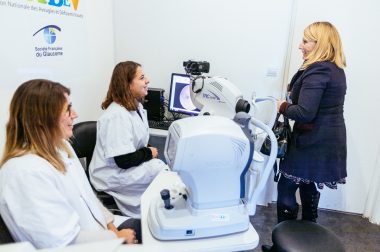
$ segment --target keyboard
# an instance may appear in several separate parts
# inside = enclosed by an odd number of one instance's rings
[[[173,121],[160,121],[148,120],[149,128],[153,128],[157,129],[168,130],[169,127]]]

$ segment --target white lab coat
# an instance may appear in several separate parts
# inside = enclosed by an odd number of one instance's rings
[[[117,238],[115,234],[107,229],[107,223],[113,222],[113,215],[103,207],[92,190],[84,171],[70,144],[66,143],[74,154],[74,158],[68,158],[67,153],[62,151],[61,155],[66,166],[67,172],[63,173],[54,168],[48,161],[34,154],[28,154],[8,160],[0,170],[0,213],[10,232],[15,241],[29,241],[37,248],[44,248],[62,246],[75,243],[79,233],[95,231],[97,239]]]
[[[158,173],[168,167],[165,163],[158,159],[154,158],[137,166],[126,169],[118,168],[113,157],[134,152],[137,150],[147,146],[149,139],[149,129],[146,111],[139,103],[139,111],[142,117],[142,119],[136,111],[129,111],[123,107],[116,103],[111,103],[99,119],[97,123],[97,137],[96,144],[92,160],[89,167],[91,181],[93,185],[97,190],[104,191],[113,196],[120,210],[125,214],[132,217],[140,218],[140,197]]]

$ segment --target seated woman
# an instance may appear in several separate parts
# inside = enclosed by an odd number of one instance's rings
[[[159,172],[167,167],[165,163],[158,159],[158,152],[156,148],[148,146],[149,136],[149,129],[146,110],[144,110],[141,102],[147,94],[149,81],[145,75],[140,64],[130,61],[126,61],[116,65],[113,72],[107,95],[101,106],[105,111],[99,119],[97,123],[97,137],[96,144],[92,160],[89,167],[91,181],[93,185],[97,190],[105,192],[113,196],[120,210],[126,215],[134,217],[140,217],[140,198],[142,194]]]
[[[9,119],[6,128],[6,140],[4,154],[0,164],[0,213],[12,236],[16,242],[28,241],[37,248],[45,248],[61,246],[85,242],[118,238],[124,238],[127,243],[137,243],[140,236],[139,220],[129,219],[122,217],[124,221],[120,226],[126,229],[117,229],[113,223],[114,217],[100,202],[94,194],[83,169],[71,146],[67,141],[72,135],[73,123],[78,114],[72,108],[69,96],[71,91],[62,85],[48,80],[37,79],[28,81],[18,87],[11,101]],[[127,227],[135,227],[135,231]]]

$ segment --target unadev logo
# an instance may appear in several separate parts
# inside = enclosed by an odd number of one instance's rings
[[[35,55],[37,58],[46,57],[50,57],[63,56],[63,47],[60,45],[55,45],[55,44],[57,40],[57,32],[61,32],[61,28],[55,25],[48,25],[44,27],[43,27],[36,31],[33,35],[33,37],[39,37],[35,35],[41,34],[41,36],[35,40]],[[44,42],[45,40],[46,44]]]
[[[29,1],[35,1],[41,4],[46,4],[51,6],[60,7],[72,7],[76,11],[78,7],[79,0],[26,0]]]
[[[55,43],[57,37],[56,33],[57,29],[59,31],[61,31],[61,28],[55,25],[49,25],[40,29],[32,35],[34,36],[40,32],[42,31],[43,33],[44,40],[49,44],[54,44],[54,41]]]

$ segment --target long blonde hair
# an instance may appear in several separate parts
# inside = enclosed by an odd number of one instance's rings
[[[346,65],[346,61],[344,53],[342,47],[342,43],[339,34],[337,30],[331,23],[327,22],[315,22],[308,26],[304,30],[304,38],[308,41],[313,41],[316,43],[314,48],[307,56],[301,68],[301,69],[305,69],[312,64],[316,62],[327,61],[333,62],[340,68],[344,68]]]
[[[62,130],[59,121],[67,100],[64,94],[70,95],[70,90],[62,85],[48,80],[40,79],[34,79],[26,82],[20,85],[15,92],[11,101],[9,112],[9,119],[6,126],[6,140],[4,153],[0,165],[2,165],[9,159],[31,153],[35,154],[45,159],[50,163],[58,170],[62,172],[66,171],[64,164],[59,155],[59,149],[66,150],[71,157],[70,152],[64,143]]]

